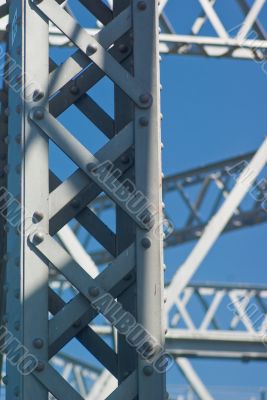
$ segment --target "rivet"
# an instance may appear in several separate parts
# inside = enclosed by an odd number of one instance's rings
[[[168,302],[167,301],[167,297],[164,297],[164,303]]]
[[[15,141],[17,144],[21,144],[21,135],[16,135],[15,140]]]
[[[73,84],[70,88],[70,90],[69,88],[71,94],[76,95],[79,93],[79,89],[77,85]]]
[[[147,104],[151,102],[152,100],[152,96],[150,94],[144,93],[146,94],[141,94],[139,97],[140,102],[143,104]]]
[[[150,248],[151,244],[151,243],[150,239],[145,237],[145,239],[144,237],[141,241],[142,246],[146,249]]]
[[[45,366],[44,362],[42,361],[38,361],[38,363],[35,370],[38,372],[42,372],[44,370]]]
[[[6,385],[8,384],[8,376],[7,375],[3,377],[2,380],[3,384]]]
[[[15,288],[14,293],[15,298],[19,299],[20,297],[20,289],[16,289]]]
[[[89,162],[91,163],[88,163],[86,168],[87,168],[88,171],[90,171],[97,166],[96,165],[94,162]]]
[[[37,91],[36,89],[33,93],[33,101],[36,102],[40,100],[44,97],[44,92],[42,91],[37,89]]]
[[[137,4],[137,6],[140,11],[144,11],[147,7],[147,5],[145,1],[139,1]]]
[[[143,371],[144,375],[149,376],[151,376],[153,374],[153,370],[152,366],[145,366],[143,369]]]
[[[165,148],[164,147],[164,145],[161,141],[161,149]]]
[[[147,118],[145,117],[140,117],[139,120],[140,125],[146,127],[144,126],[148,126],[149,122]]]
[[[166,264],[163,264],[163,269],[165,272],[167,268]]]
[[[20,114],[22,110],[22,106],[21,105],[17,105],[16,108],[16,113]]]
[[[33,111],[35,112],[34,113],[33,115],[34,119],[39,120],[43,119],[44,117],[44,111],[41,109],[37,109]]]
[[[89,44],[86,49],[86,54],[89,55],[89,56],[94,54],[97,50],[97,46],[94,44]]]
[[[165,329],[165,336],[168,332],[168,329]]]
[[[15,321],[14,324],[14,329],[17,331],[19,331],[20,327],[20,321]]]
[[[127,53],[128,51],[128,46],[122,43],[118,46],[119,51],[122,53]]]
[[[77,199],[75,199],[71,201],[70,205],[74,208],[76,209],[81,207],[81,204],[79,200]]]
[[[35,338],[33,341],[33,346],[38,349],[39,349],[43,348],[44,344],[44,340],[41,338]]]
[[[20,258],[16,258],[15,263],[15,264],[18,268],[20,265]]]
[[[129,273],[123,278],[124,281],[128,281],[132,279],[132,275],[133,274]]]
[[[20,396],[19,395],[19,388],[17,385],[14,389],[13,393],[15,396],[16,397]]]
[[[81,325],[81,320],[77,320],[73,325],[74,328],[79,328]]]
[[[44,233],[39,231],[35,233],[33,239],[36,244],[38,244],[42,242],[43,242],[44,238]]]
[[[95,297],[97,297],[100,293],[100,292],[99,288],[95,287],[90,287],[88,291],[90,296]]]
[[[143,223],[147,224],[151,221],[151,217],[152,218],[150,213],[147,213],[143,219]]]
[[[130,161],[130,157],[128,155],[124,154],[121,158],[121,162],[124,164],[128,164]]]
[[[34,222],[38,222],[41,221],[44,217],[44,213],[38,210],[36,210],[33,215]]]
[[[4,314],[2,318],[2,321],[5,325],[8,321],[8,315],[6,314]]]

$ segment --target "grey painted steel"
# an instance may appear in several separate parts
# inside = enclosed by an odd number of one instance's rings
[[[46,88],[48,77],[48,24],[32,8],[28,1],[10,1],[10,21],[9,48],[10,54],[17,66],[9,69],[9,80],[13,79],[20,84],[20,90],[14,90],[11,85],[9,92],[9,120],[8,133],[9,141],[8,164],[8,190],[17,202],[17,209],[15,213],[10,203],[8,210],[14,221],[8,219],[9,227],[7,238],[7,247],[8,255],[6,283],[8,287],[7,298],[7,308],[8,330],[26,347],[21,351],[25,355],[27,350],[39,360],[47,361],[48,351],[48,267],[39,257],[34,254],[29,246],[28,237],[29,232],[40,227],[48,229],[48,142],[39,129],[34,126],[28,119],[29,110],[38,104],[46,108],[47,100]],[[47,390],[31,375],[21,375],[15,365],[8,362],[7,367],[8,384],[5,397],[12,400],[16,395],[23,399],[47,399]],[[34,101],[33,90],[42,90],[44,95],[38,101]],[[33,216],[36,211],[41,212],[43,219],[33,224]],[[37,349],[33,344],[36,338],[41,338],[43,347]],[[34,38],[38,37],[38,45]],[[31,54],[35,54],[34,62]]]
[[[145,8],[137,2],[115,1],[115,15],[101,2],[83,1],[83,5],[106,25],[94,38],[88,34],[69,13],[55,1],[29,2],[25,0],[18,9],[15,0],[11,2],[10,18],[11,24],[10,44],[23,73],[22,84],[26,97],[25,103],[10,89],[10,105],[13,109],[9,121],[9,135],[12,143],[9,147],[10,165],[8,189],[16,195],[21,188],[21,203],[20,218],[23,228],[21,233],[10,229],[8,236],[9,253],[8,292],[8,326],[39,360],[38,367],[26,377],[20,377],[14,367],[8,366],[7,400],[17,395],[22,399],[46,399],[51,395],[58,399],[83,399],[86,393],[78,393],[50,361],[67,344],[76,337],[85,349],[90,351],[118,380],[118,386],[108,399],[146,399],[152,395],[155,400],[162,400],[165,395],[165,374],[152,369],[152,375],[146,373],[149,362],[137,355],[136,350],[125,344],[125,339],[120,336],[117,355],[88,324],[98,313],[92,305],[93,292],[103,295],[109,292],[134,314],[135,318],[160,345],[164,347],[164,328],[162,318],[152,319],[150,309],[160,317],[163,313],[163,283],[162,238],[154,237],[151,227],[126,206],[125,201],[114,194],[110,186],[96,177],[89,167],[104,161],[113,161],[122,171],[122,177],[112,183],[123,186],[125,177],[131,178],[139,192],[146,196],[147,208],[151,203],[158,212],[153,217],[155,225],[161,224],[161,185],[158,42],[158,14],[156,2],[146,3]],[[83,262],[64,246],[64,238],[59,240],[52,237],[75,217],[113,255],[113,263],[95,278]],[[56,118],[73,104],[105,134],[110,141],[94,155],[73,136]],[[48,21],[54,22],[79,49],[59,68],[48,56]],[[114,120],[108,115],[86,92],[106,75],[114,82],[116,100]],[[78,169],[64,183],[49,169],[48,148],[51,139],[76,165]],[[114,234],[87,206],[102,192],[109,195],[117,207],[117,230]],[[75,296],[68,304],[49,285],[49,275],[55,271],[66,278]],[[133,48],[124,52],[124,40],[131,42],[130,31],[132,32]],[[139,29],[146,26],[146,41]],[[145,239],[150,240],[151,248],[143,244]],[[147,118],[148,124],[140,124],[141,118]],[[31,92],[38,89],[37,98]],[[33,225],[27,230],[26,221]],[[31,80],[36,87],[28,86]],[[72,81],[78,72],[80,77]],[[148,173],[144,178],[143,169]],[[137,296],[133,303],[134,291]],[[31,58],[35,53],[37,60]],[[125,235],[130,229],[132,234]]]
[[[6,287],[5,285],[6,265],[7,242],[6,231],[8,227],[6,223],[5,216],[6,211],[3,199],[3,191],[7,186],[7,177],[6,170],[8,146],[8,82],[8,48],[6,42],[6,54],[1,54],[2,62],[5,62],[4,71],[4,77],[0,94],[0,105],[1,109],[0,114],[0,139],[1,143],[0,156],[0,176],[1,198],[1,202],[0,207],[1,211],[0,220],[0,317],[1,325],[5,325],[6,322],[4,317],[6,309]],[[3,356],[1,352],[0,357],[0,378],[2,381],[2,372]]]

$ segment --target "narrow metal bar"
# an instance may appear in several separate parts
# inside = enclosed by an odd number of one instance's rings
[[[48,232],[48,141],[39,128],[32,124],[28,117],[30,110],[35,106],[39,105],[46,108],[48,97],[47,92],[48,72],[48,21],[35,12],[28,1],[10,1],[10,27],[9,42],[10,54],[17,67],[10,72],[9,78],[18,83],[15,90],[10,84],[9,91],[9,107],[11,111],[9,117],[9,159],[8,190],[18,203],[17,218],[17,223],[11,223],[7,236],[9,253],[7,283],[9,287],[7,299],[8,328],[24,347],[23,354],[28,352],[38,360],[46,362],[48,358],[48,266],[29,247],[28,236],[31,232],[39,229]],[[48,390],[31,374],[20,374],[15,364],[7,363],[8,382],[6,394],[8,400],[18,396],[22,399],[29,399],[48,400]],[[34,346],[36,339],[40,339],[41,347]],[[13,208],[10,208],[10,216]]]
[[[137,279],[137,312],[138,322],[140,322],[164,349],[164,342],[163,299],[163,236],[161,227],[162,219],[162,195],[161,191],[162,183],[161,156],[160,111],[159,53],[158,20],[158,5],[156,1],[146,2],[146,6],[143,10],[137,0],[132,1],[134,53],[134,68],[135,78],[143,83],[152,100],[152,106],[145,110],[135,107],[134,113],[135,123],[135,166],[136,186],[149,200],[157,212],[154,216],[154,224],[157,228],[157,233],[152,229],[147,233],[136,227],[136,257]],[[138,400],[145,400],[149,398],[161,400],[166,396],[165,379],[165,373],[154,369],[153,373],[149,377],[145,373],[150,363],[139,356],[138,363]],[[145,26],[145,36],[143,31]],[[142,121],[146,121],[145,125]]]

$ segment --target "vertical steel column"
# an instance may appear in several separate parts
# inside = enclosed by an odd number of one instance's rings
[[[6,212],[5,201],[2,196],[5,191],[7,185],[6,162],[7,164],[8,122],[8,87],[7,83],[8,69],[8,47],[6,42],[4,50],[2,47],[0,61],[1,59],[1,68],[3,72],[2,80],[1,84],[2,88],[0,92],[0,104],[1,108],[0,113],[0,139],[1,143],[0,150],[0,320],[2,326],[6,324],[5,316],[6,302],[6,287],[5,283],[6,277],[6,261],[7,243],[6,232],[7,228],[5,214]],[[4,354],[0,353],[0,379],[2,379],[3,355]],[[5,39],[7,42],[7,33]]]
[[[163,298],[162,230],[159,228],[162,221],[162,189],[161,156],[160,115],[159,73],[158,22],[158,1],[147,1],[133,0],[133,32],[134,54],[134,77],[141,82],[146,91],[140,96],[140,100],[149,107],[142,109],[135,107],[134,113],[135,175],[137,190],[141,191],[148,199],[156,213],[153,217],[154,226],[148,233],[137,227],[136,236],[137,288],[137,310],[138,322],[143,325],[158,342],[163,345],[164,339],[163,312],[164,314]],[[165,398],[165,375],[151,370],[146,361],[139,357],[139,385],[138,392],[140,400],[151,398],[159,400]]]
[[[38,361],[37,368],[28,376],[21,375],[15,365],[8,365],[7,399],[20,396],[24,400],[47,399],[48,391],[60,400],[81,399],[81,397],[49,363],[49,359],[75,337],[117,377],[119,386],[109,398],[148,399],[163,400],[165,396],[165,371],[150,363],[151,356],[159,356],[164,345],[162,235],[161,224],[162,216],[158,47],[158,18],[156,2],[118,0],[115,4],[114,13],[101,2],[85,4],[87,8],[102,19],[106,25],[98,35],[92,37],[53,0],[27,2],[17,4],[11,0],[10,21],[10,41],[11,55],[15,60],[15,69],[10,69],[10,78],[22,86],[20,91],[10,88],[9,99],[10,109],[8,186],[10,193],[21,205],[16,213],[18,221],[11,226],[8,235],[8,290],[7,307],[9,332],[23,345],[23,354],[30,352]],[[95,279],[52,237],[75,216],[89,232],[94,224],[93,234],[113,256],[113,262]],[[131,312],[135,325],[128,330],[141,328],[141,342],[127,344],[122,331],[119,338],[117,355],[92,330],[88,325],[98,312],[105,314],[104,310],[95,306],[99,296],[108,292],[122,304],[124,309]],[[105,132],[110,141],[94,155],[75,138],[56,118],[73,103]],[[53,72],[48,77],[48,19],[71,39],[78,49],[62,66],[55,66],[56,80]],[[56,183],[49,194],[48,142],[50,138],[79,168],[63,182],[51,173]],[[115,84],[115,121],[111,120],[86,92],[106,74]],[[116,236],[95,216],[88,206],[103,190],[117,205]],[[48,262],[78,290],[76,297],[67,303],[48,287]],[[107,176],[98,177],[98,168],[103,161],[114,161],[121,170],[120,183],[115,176],[111,186],[108,167],[104,171]],[[136,211],[140,193],[145,208]],[[109,317],[119,332],[120,320]],[[50,311],[54,316],[48,322],[48,291]],[[12,201],[8,208],[8,215],[12,217]],[[128,195],[129,204],[124,201],[123,193]],[[130,181],[130,190],[125,182],[126,176]],[[48,85],[50,101],[47,107]],[[21,100],[22,93],[27,101]]]
[[[117,205],[116,210],[116,231],[117,235],[116,244],[118,254],[125,250],[135,239],[135,225],[131,218],[122,210]],[[120,382],[137,368],[137,354],[135,349],[128,344],[123,335],[118,335],[118,379]],[[121,129],[133,120],[133,106],[132,102],[129,98],[119,87],[115,86],[114,90],[115,100],[115,130],[117,134]],[[136,298],[137,294],[136,289],[136,279],[134,279],[132,285],[127,288],[118,298],[119,302],[123,305],[124,309],[130,312],[136,319]],[[130,32],[128,32],[117,41],[119,51],[129,52],[129,57],[124,61],[123,65],[132,75],[133,71],[133,45]],[[122,156],[121,161],[129,167],[128,172],[129,178],[134,181],[134,159],[133,150],[131,149]],[[130,0],[115,0],[113,4],[114,15],[118,15],[124,9],[131,4]]]
[[[21,352],[17,354],[17,362],[7,362],[7,399],[44,400],[48,398],[48,391],[33,375],[28,373],[34,365],[36,359],[40,360],[36,372],[41,369],[48,356],[48,268],[44,261],[33,252],[29,240],[29,235],[38,229],[40,239],[42,230],[47,231],[48,227],[48,140],[43,134],[40,129],[29,120],[28,115],[32,107],[41,105],[46,108],[47,98],[48,72],[48,22],[36,12],[35,5],[27,0],[10,1],[10,18],[9,45],[11,61],[9,71],[9,115],[8,188],[9,194],[7,222],[9,226],[7,241],[8,258],[7,269],[7,309],[8,329],[15,339]],[[19,360],[24,358],[27,354],[31,354],[32,364],[23,375],[23,361],[20,365]]]

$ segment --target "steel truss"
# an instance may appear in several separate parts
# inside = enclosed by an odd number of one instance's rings
[[[84,399],[48,361],[75,337],[116,377],[118,387],[109,395],[108,399],[163,399],[165,395],[165,372],[152,367],[151,361],[164,346],[164,326],[162,318],[163,294],[162,231],[160,227],[162,217],[161,184],[160,129],[158,53],[158,16],[155,2],[115,1],[113,12],[100,1],[81,2],[102,22],[103,28],[93,37],[65,10],[53,0],[10,2],[10,54],[20,68],[19,72],[10,68],[9,79],[21,85],[21,91],[9,90],[9,146],[8,189],[21,203],[19,225],[8,231],[7,294],[7,325],[9,330],[39,361],[32,374],[20,375],[15,365],[7,364],[7,400],[18,396],[23,399],[47,399],[49,392],[57,399]],[[133,345],[127,343],[123,334],[119,335],[117,354],[87,325],[98,313],[92,302],[110,293],[147,333],[141,345],[147,349],[139,355]],[[56,233],[75,217],[113,256],[113,263],[95,278],[84,265],[80,265],[55,238]],[[57,118],[73,104],[106,135],[107,142],[95,155],[65,128]],[[69,39],[78,50],[59,67],[48,56],[48,21],[53,22]],[[115,105],[113,121],[86,93],[106,75],[114,84]],[[116,205],[116,235],[93,214],[87,206],[102,192],[108,194]],[[48,151],[50,140],[76,164],[77,170],[63,182],[50,170]],[[49,269],[54,270],[65,277],[78,292],[68,304],[49,287]],[[140,192],[145,200],[140,210],[134,206]],[[126,200],[131,197],[132,205],[126,206]],[[104,174],[110,180],[106,184],[102,178]],[[120,187],[120,197],[114,192]],[[11,203],[7,210],[11,214]]]
[[[166,236],[164,240],[164,248],[176,246],[191,241],[197,240],[202,234],[209,221],[213,217],[229,194],[238,177],[249,162],[255,153],[252,152],[218,162],[165,177],[163,183],[164,216],[171,224],[166,223]],[[256,180],[254,187],[246,198],[246,202],[242,202],[238,208],[234,213],[225,227],[223,233],[253,226],[267,221],[267,214],[265,210],[266,186],[265,178],[266,174],[266,167],[261,177]],[[82,241],[83,247],[88,250],[94,262],[98,265],[111,261],[112,257],[105,251],[98,251],[90,249],[90,237],[85,237]],[[114,208],[114,204],[107,196],[103,195],[92,202],[91,207],[95,214],[100,216],[105,212]],[[178,220],[169,208],[169,197],[176,195],[177,207],[183,210],[183,217]],[[78,236],[82,228],[81,224],[77,224],[73,228]]]
[[[91,305],[92,293],[111,292],[159,342],[164,345],[162,309],[162,257],[160,243],[141,221],[137,220],[114,195],[111,189],[96,179],[93,170],[101,161],[110,160],[124,173],[117,181],[130,178],[160,212],[155,219],[161,221],[159,112],[158,67],[154,68],[151,81],[152,66],[158,65],[157,44],[158,20],[154,3],[118,0],[109,7],[100,1],[81,1],[98,21],[96,25],[80,28],[67,4],[61,6],[52,0],[17,3],[10,0],[9,35],[10,54],[21,70],[10,69],[9,80],[21,85],[27,102],[23,104],[20,92],[9,90],[9,111],[3,96],[1,114],[3,138],[6,144],[6,116],[9,116],[9,153],[7,166],[4,148],[2,180],[8,179],[8,189],[21,204],[20,217],[25,235],[1,222],[1,229],[7,231],[8,248],[4,258],[7,263],[7,285],[0,288],[7,290],[7,312],[4,317],[9,329],[40,361],[31,376],[21,376],[14,367],[8,365],[7,398],[47,399],[48,395],[59,399],[144,398],[163,399],[165,395],[164,374],[151,373],[144,360],[140,359],[120,334],[115,342],[116,352],[105,343],[103,336],[114,334],[110,325],[88,324],[97,314]],[[267,359],[263,340],[266,328],[266,288],[210,284],[190,285],[190,280],[219,236],[224,232],[266,222],[266,214],[262,205],[265,199],[264,171],[267,151],[265,141],[259,151],[166,178],[163,182],[166,206],[165,214],[168,218],[168,195],[177,192],[185,210],[186,217],[181,226],[173,217],[175,231],[164,240],[167,247],[198,239],[196,246],[167,287],[167,320],[169,329],[166,342],[168,350],[200,399],[209,400],[213,398],[185,357],[233,358],[242,359]],[[186,36],[168,18],[168,2],[163,0],[159,5],[160,17],[159,51],[164,54],[194,55],[251,59],[265,63],[267,44],[266,33],[258,20],[266,0],[255,0],[252,7],[244,0],[236,1],[244,15],[244,23],[229,32],[215,10],[215,1],[199,0],[200,14]],[[56,119],[73,104],[106,135],[108,142],[94,156]],[[63,183],[50,168],[48,156],[49,141],[53,141],[79,168]],[[114,120],[87,94],[89,90],[107,75],[114,84]],[[102,363],[104,371],[59,352],[74,337]],[[74,232],[78,237],[80,226],[102,245],[101,251],[93,252],[90,258],[67,224],[74,219],[78,222]],[[48,54],[49,41],[52,46],[75,46],[76,52],[58,67]],[[244,178],[251,167],[255,173],[242,184],[229,173],[235,165],[243,161],[250,162],[242,169]],[[101,211],[113,208],[116,212],[116,234],[100,220]],[[204,311],[200,326],[195,322],[189,306],[191,298],[197,298]],[[9,7],[5,3],[0,8],[0,40],[4,40]],[[260,182],[248,208],[241,206],[255,179]],[[209,210],[204,206],[210,187],[217,191],[217,197]],[[208,24],[213,27],[216,36],[205,36],[200,33]],[[261,318],[255,326],[255,315],[250,313],[250,303],[260,311]],[[220,312],[220,304],[228,305],[228,326]],[[109,261],[111,265],[99,274],[98,265]],[[198,196],[192,199],[188,193],[198,186]],[[27,230],[34,215],[34,235]],[[66,304],[65,294],[71,290],[73,298]],[[154,285],[158,288],[155,302]],[[147,36],[141,33],[145,25]],[[147,267],[153,263],[153,271]],[[156,321],[152,314],[160,316]],[[8,212],[13,210],[10,202]]]

